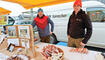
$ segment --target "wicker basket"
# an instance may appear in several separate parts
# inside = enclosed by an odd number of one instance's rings
[[[59,52],[63,54],[61,58],[58,60],[64,60],[64,51],[60,48],[57,47],[59,51]],[[40,54],[43,56],[41,53]]]
[[[58,60],[64,60],[64,51],[60,48],[58,48],[59,52],[63,53],[62,57]]]

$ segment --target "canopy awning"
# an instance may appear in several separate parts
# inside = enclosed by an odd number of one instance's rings
[[[3,0],[1,1],[5,1],[17,3],[23,6],[24,8],[29,9],[36,7],[41,7],[53,5],[58,4],[70,2],[76,1],[74,0]]]
[[[0,16],[3,15],[5,15],[10,13],[12,12],[1,7],[0,8]]]

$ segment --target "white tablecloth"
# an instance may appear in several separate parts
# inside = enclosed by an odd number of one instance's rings
[[[97,60],[96,57],[96,55],[100,52],[93,51],[89,51],[89,53],[87,54],[83,54],[74,52],[70,52],[68,51],[72,48],[63,46],[57,45],[56,46],[60,48],[64,51],[64,60]],[[39,43],[36,45],[40,48],[37,49],[37,51],[41,51],[44,46],[49,45],[46,43]]]

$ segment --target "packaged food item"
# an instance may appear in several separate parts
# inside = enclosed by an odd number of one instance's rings
[[[88,49],[86,48],[73,48],[69,50],[71,51],[69,52],[76,52],[83,53],[87,54],[88,53]]]
[[[70,49],[70,52],[75,52],[75,48],[71,48],[73,49]]]
[[[12,56],[6,59],[9,60],[30,60],[29,56],[23,55],[16,55]]]

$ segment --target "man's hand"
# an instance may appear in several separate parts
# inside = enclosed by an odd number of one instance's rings
[[[37,41],[39,39],[35,38],[34,41]]]
[[[53,32],[50,32],[50,34],[51,36]]]
[[[70,38],[70,35],[68,35],[68,38]]]
[[[84,47],[86,45],[84,43],[80,42],[80,45]]]

